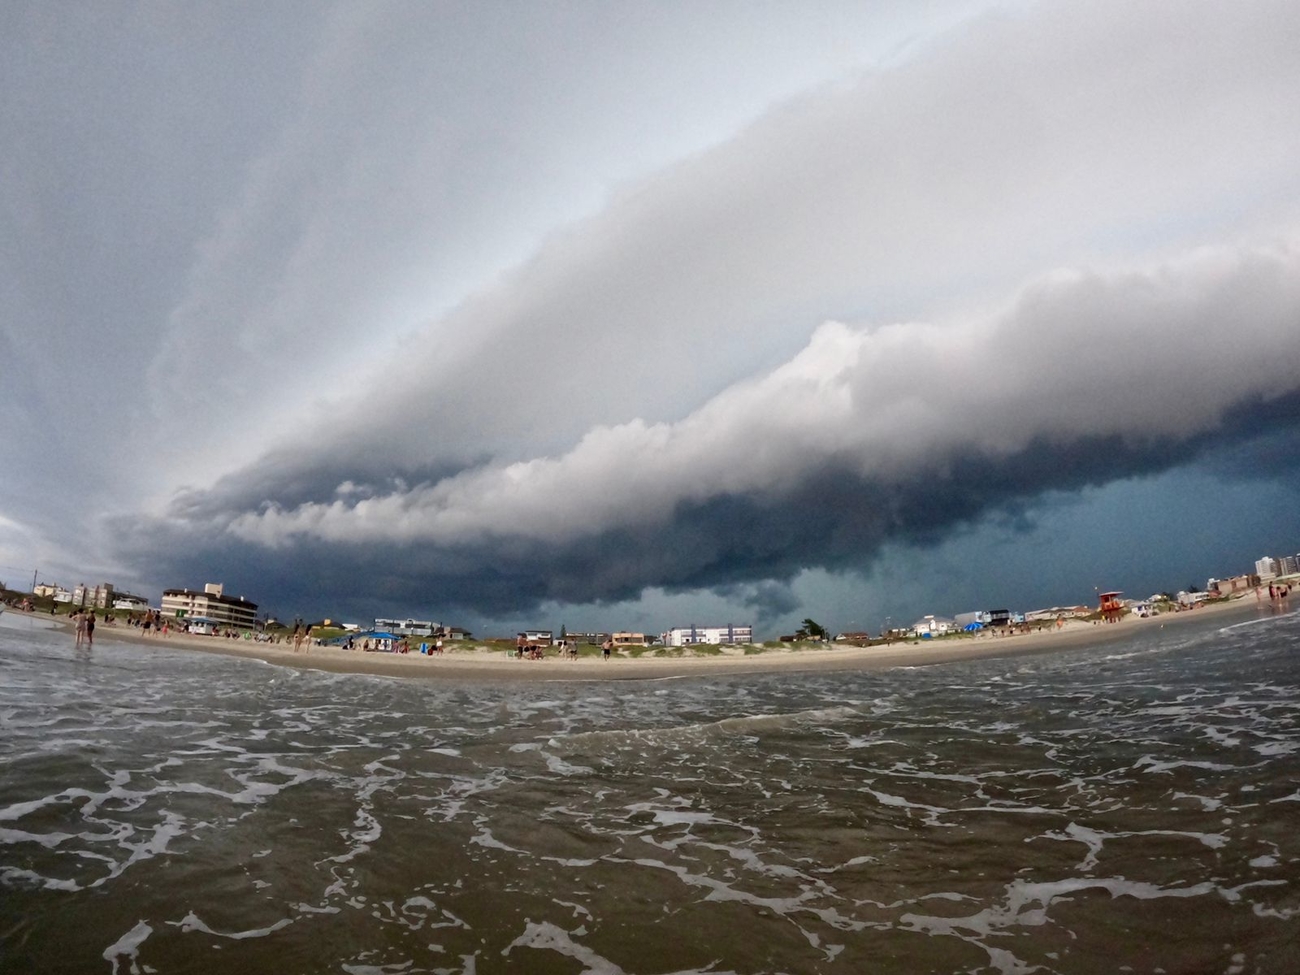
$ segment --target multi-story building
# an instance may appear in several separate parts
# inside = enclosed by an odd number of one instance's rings
[[[76,606],[89,608],[106,609],[111,605],[114,597],[114,588],[112,584],[106,583],[91,587],[83,583],[74,588],[70,601]]]
[[[401,620],[377,618],[374,625],[376,631],[385,631],[400,635],[410,635],[433,636],[442,625],[431,621],[408,619]]]
[[[248,601],[243,597],[228,597],[224,595],[222,584],[207,583],[202,592],[185,589],[167,589],[162,593],[161,614],[180,619],[205,619],[222,626],[253,628],[256,623],[257,604]]]
[[[1278,560],[1272,557],[1266,556],[1255,562],[1255,571],[1261,580],[1271,579],[1275,577],[1279,574],[1279,567]]]
[[[1300,572],[1300,555],[1288,555],[1278,559],[1279,567],[1279,575],[1292,575]]]
[[[750,644],[754,642],[751,625],[740,625],[730,624],[725,626],[697,626],[675,627],[662,634],[662,640],[666,645],[679,647],[698,644],[725,645]]]

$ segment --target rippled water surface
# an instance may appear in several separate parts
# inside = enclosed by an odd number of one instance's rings
[[[1207,621],[1144,631],[1128,642],[1037,657],[856,674],[530,684],[456,684],[291,671],[239,659],[109,643],[77,653],[68,634],[6,623],[0,636],[0,970],[49,972],[657,973],[978,972],[1300,972],[1300,619],[1279,615],[1228,625]]]

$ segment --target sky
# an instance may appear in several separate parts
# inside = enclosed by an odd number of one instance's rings
[[[14,3],[0,10],[0,582],[104,583],[158,600],[161,590],[221,582],[277,618],[430,618],[490,636],[536,626],[577,631],[748,623],[770,638],[811,617],[831,630],[876,630],[926,614],[1088,603],[1098,588],[1145,596],[1251,570],[1257,557],[1300,552],[1300,6],[1293,3],[1036,2],[272,3]]]

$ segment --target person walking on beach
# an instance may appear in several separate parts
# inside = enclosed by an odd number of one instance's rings
[[[75,646],[80,647],[85,639],[87,631],[87,622],[84,612],[79,612],[74,616],[75,630]]]
[[[93,647],[93,636],[95,625],[95,621],[94,612],[87,614],[84,622],[85,628],[85,634],[88,647]]]
[[[612,639],[606,639],[602,645],[602,658],[607,661],[611,659],[612,643]]]

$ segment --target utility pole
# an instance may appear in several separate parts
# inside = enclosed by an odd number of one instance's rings
[[[39,569],[34,569],[32,587],[31,591],[34,596],[34,591],[36,587],[37,577]]]

